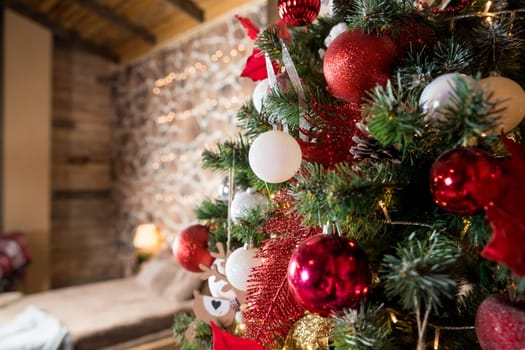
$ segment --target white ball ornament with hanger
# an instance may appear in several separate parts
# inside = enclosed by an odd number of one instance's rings
[[[466,80],[466,82],[473,81],[472,78],[464,74],[456,73],[446,73],[436,78],[425,87],[422,92],[419,99],[419,104],[426,115],[426,118],[429,122],[446,120],[446,116],[444,113],[447,107],[450,106],[456,85],[458,79]]]
[[[493,102],[500,102],[496,105],[496,109],[504,109],[499,115],[499,124],[495,132],[500,133],[502,129],[506,132],[510,131],[516,127],[523,119],[525,115],[525,92],[519,84],[508,78],[496,76],[492,76],[480,80],[480,84],[486,96]]]
[[[241,247],[232,252],[226,261],[225,268],[225,275],[232,286],[241,291],[246,291],[248,284],[248,278],[253,268],[260,264],[260,259],[255,257],[257,249],[253,248]]]
[[[299,145],[295,139],[287,133],[279,130],[272,130],[259,135],[252,144],[249,151],[249,163],[251,168],[257,177],[266,182],[271,183],[281,183],[286,181],[293,177],[300,167],[302,159],[302,153]]]
[[[265,79],[257,83],[252,94],[252,101],[256,110],[260,113],[264,104],[265,99],[271,92],[270,83],[269,79]],[[283,93],[289,91],[291,85],[288,73],[285,71],[276,76],[277,86]]]
[[[268,79],[264,79],[256,84],[252,94],[252,101],[255,108],[259,113],[261,112],[264,100],[268,93],[269,87],[269,83]]]
[[[249,210],[258,209],[265,210],[268,205],[268,202],[265,196],[251,188],[249,188],[245,191],[240,191],[236,192],[231,204],[231,218],[234,224],[236,223],[246,215]]]

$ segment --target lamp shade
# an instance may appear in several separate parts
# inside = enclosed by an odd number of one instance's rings
[[[138,249],[145,251],[154,252],[159,250],[162,243],[162,239],[160,231],[155,224],[141,224],[136,229],[133,241],[133,246]]]

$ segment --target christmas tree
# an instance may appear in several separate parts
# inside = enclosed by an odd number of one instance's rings
[[[320,1],[279,1],[280,22],[259,30],[247,17],[238,19],[257,46],[241,75],[259,82],[252,97],[238,112],[239,137],[203,151],[203,166],[224,174],[229,180],[223,197],[206,200],[196,211],[202,224],[191,226],[178,235],[174,244],[174,256],[188,270],[201,271],[210,292],[195,292],[195,315],[177,315],[174,330],[182,349],[353,349],[472,349],[525,350],[525,173],[524,123],[525,107],[525,50],[524,35],[525,4],[524,0],[374,0],[332,1],[329,15],[319,15]]]

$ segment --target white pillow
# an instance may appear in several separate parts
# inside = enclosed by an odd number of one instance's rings
[[[160,255],[144,263],[136,277],[136,282],[138,285],[153,291],[157,294],[173,301],[184,301],[193,298],[193,289],[199,289],[202,283],[199,274],[191,272],[186,270],[176,263],[172,255]]]
[[[178,267],[172,259],[152,259],[142,264],[139,272],[136,277],[136,282],[138,285],[151,290],[161,295],[170,282],[175,278],[179,271]]]
[[[196,289],[200,289],[203,282],[200,277],[200,274],[191,272],[179,267],[179,272],[170,282],[163,291],[162,295],[166,298],[173,301],[181,301],[188,300],[193,298],[193,291]]]

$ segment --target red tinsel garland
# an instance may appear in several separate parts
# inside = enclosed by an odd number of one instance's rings
[[[267,349],[275,349],[279,340],[283,340],[292,328],[295,322],[304,314],[305,310],[295,299],[288,286],[287,273],[289,261],[298,244],[309,237],[321,233],[321,228],[306,228],[301,225],[301,217],[294,213],[290,213],[290,199],[285,196],[278,196],[275,200],[279,207],[270,220],[266,224],[262,230],[265,234],[276,234],[278,236],[265,240],[256,255],[264,262],[252,271],[246,296],[247,308],[243,313],[246,326],[245,336],[256,340]]]
[[[325,105],[314,99],[310,106],[315,115],[306,115],[305,118],[310,125],[315,125],[315,129],[309,130],[301,129],[300,131],[303,135],[307,136],[310,141],[298,140],[303,154],[303,160],[308,162],[321,164],[330,170],[337,164],[341,162],[351,162],[353,158],[349,150],[354,143],[351,138],[359,132],[356,123],[361,120],[361,106],[356,103],[352,103],[337,105]]]

